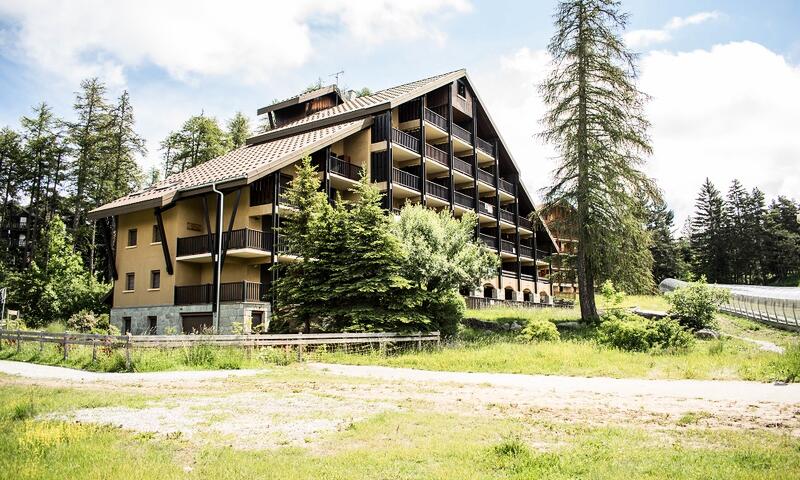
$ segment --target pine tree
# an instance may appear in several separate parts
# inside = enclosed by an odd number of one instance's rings
[[[748,244],[751,239],[747,235],[747,212],[750,201],[748,193],[737,179],[734,179],[729,189],[725,204],[727,225],[725,229],[723,241],[726,245],[725,249],[728,253],[728,261],[730,278],[727,280],[733,283],[744,283],[747,275],[750,249]]]
[[[112,173],[107,176],[108,188],[104,192],[103,198],[98,198],[98,203],[102,204],[130,193],[141,186],[143,174],[141,168],[136,160],[136,155],[142,156],[146,155],[147,151],[144,138],[135,131],[135,118],[128,91],[126,89],[119,97],[116,104],[110,111],[109,117],[108,139],[105,146],[107,150],[107,163]]]
[[[692,231],[690,240],[694,265],[694,273],[698,276],[704,275],[709,282],[713,283],[724,282],[728,274],[728,255],[725,229],[728,221],[724,202],[719,192],[707,177],[696,201],[695,212],[692,222]]]
[[[91,229],[85,220],[87,212],[94,207],[102,189],[103,175],[107,172],[106,163],[106,147],[110,124],[109,112],[110,108],[105,98],[106,87],[97,77],[81,81],[81,90],[77,92],[73,108],[77,117],[76,121],[69,124],[70,138],[75,157],[70,178],[73,190],[72,202],[72,231],[75,243],[75,249],[87,257],[93,252],[93,243],[91,239]]]
[[[798,214],[800,207],[793,201],[780,195],[776,200],[772,201],[766,213],[765,225],[766,235],[764,244],[765,266],[769,276],[768,281],[779,285],[788,284],[796,285],[800,279],[800,223],[798,223]]]
[[[248,137],[250,136],[250,119],[241,112],[237,112],[227,123],[227,133],[231,144],[231,148],[238,148],[244,146]]]
[[[650,248],[653,259],[653,266],[652,273],[654,282],[657,284],[666,278],[682,278],[685,274],[685,265],[683,261],[679,244],[673,237],[674,219],[674,214],[663,200],[650,204],[647,229],[650,234],[652,242]]]
[[[752,283],[763,284],[765,281],[765,269],[764,246],[767,234],[765,228],[766,206],[764,194],[758,188],[754,188],[749,196],[749,200],[746,211],[746,234],[749,276],[747,283]]]
[[[635,86],[635,55],[628,51],[619,35],[627,23],[627,15],[620,12],[618,0],[568,0],[559,3],[555,17],[556,32],[548,48],[553,58],[554,70],[540,88],[549,110],[544,119],[545,131],[540,136],[556,145],[560,157],[554,175],[555,183],[546,193],[547,203],[554,206],[562,202],[575,206],[579,240],[576,259],[582,319],[592,321],[598,317],[594,297],[594,285],[611,277],[629,291],[652,290],[651,258],[648,236],[644,229],[645,210],[643,201],[659,195],[652,181],[639,170],[643,154],[649,154],[651,149],[647,135],[648,122],[643,113],[645,97]]]
[[[184,123],[180,130],[170,133],[166,139],[160,143],[164,161],[165,177],[182,172],[224,154],[230,149],[229,139],[215,119],[202,115],[192,117]]]

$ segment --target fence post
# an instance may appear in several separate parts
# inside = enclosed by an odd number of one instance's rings
[[[63,336],[63,356],[64,360],[68,360],[68,348],[67,337],[67,333],[65,332]]]
[[[38,333],[39,339],[39,353],[42,353],[43,351],[43,343],[44,345],[43,338],[43,334],[41,331]]]
[[[92,363],[94,364],[96,361],[96,338],[93,337],[92,340]]]
[[[18,355],[20,352],[21,347],[20,332],[21,331],[17,330],[17,346],[16,344],[17,350]]]
[[[384,339],[380,339],[379,341],[379,345],[381,357],[386,355],[387,347],[386,342]]]
[[[303,360],[303,344],[298,344],[297,356],[298,362],[302,362]],[[298,337],[298,338],[302,340],[302,332],[299,332]]]
[[[131,336],[129,332],[127,335],[125,349],[125,358],[126,356],[125,362],[126,370],[130,370],[131,366]]]

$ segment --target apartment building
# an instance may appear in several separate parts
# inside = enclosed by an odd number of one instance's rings
[[[324,191],[331,200],[339,193],[345,198],[363,173],[385,193],[384,205],[389,215],[410,201],[436,209],[446,209],[458,217],[471,210],[480,218],[475,235],[503,259],[499,272],[463,294],[516,301],[552,302],[552,289],[539,270],[550,268],[544,259],[558,248],[543,224],[529,220],[537,215],[532,199],[519,180],[519,169],[463,69],[357,97],[330,86],[305,93],[257,110],[265,118],[268,130],[249,139],[246,146],[91,211],[91,218],[108,222],[116,233],[110,256],[116,281],[113,293],[112,323],[131,333],[198,330],[204,327],[227,333],[240,323],[244,330],[262,330],[269,320],[269,291],[277,273],[272,264],[299,260],[286,252],[284,239],[276,232],[291,206],[284,195],[300,159],[309,154],[320,171]]]

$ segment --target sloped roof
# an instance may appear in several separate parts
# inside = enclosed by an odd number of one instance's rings
[[[268,142],[242,147],[178,174],[174,174],[148,188],[137,191],[90,211],[89,217],[95,219],[150,208],[165,206],[182,195],[199,193],[210,188],[210,183],[217,183],[219,187],[245,185],[259,178],[269,171],[273,171],[293,162],[305,155],[331,144],[369,125],[372,119],[362,119],[310,131]]]
[[[277,101],[270,105],[258,109],[257,114],[259,115],[288,106],[297,104],[332,93],[336,93],[341,99],[343,96],[336,85],[328,85],[298,94],[283,100]]]
[[[421,95],[426,92],[447,84],[465,75],[466,71],[462,69],[378,91],[370,95],[348,100],[337,106],[320,111],[308,116],[251,138],[247,140],[247,144],[255,144],[277,138],[311,128],[319,128],[320,126],[370,114],[374,110],[382,110],[393,107]]]

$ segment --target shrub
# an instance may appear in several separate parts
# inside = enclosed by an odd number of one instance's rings
[[[623,350],[632,351],[669,350],[684,350],[693,345],[694,337],[675,320],[670,318],[659,320],[650,320],[634,314],[622,312],[606,315],[598,330],[598,341],[603,344]]]
[[[800,344],[793,344],[786,349],[783,355],[772,363],[772,367],[775,372],[775,379],[788,382],[796,382],[800,381]]]
[[[110,323],[110,319],[108,314],[97,314],[88,310],[82,310],[71,316],[67,322],[67,330],[85,333],[107,334],[114,333],[115,328]]]
[[[560,335],[554,323],[543,319],[531,319],[523,329],[519,335],[522,340],[530,342],[551,341],[560,341]]]
[[[672,317],[677,318],[682,325],[694,331],[706,328],[716,328],[715,316],[718,312],[719,305],[727,301],[730,295],[728,291],[710,286],[702,281],[688,284],[666,294],[667,300],[672,304],[669,312]]]

